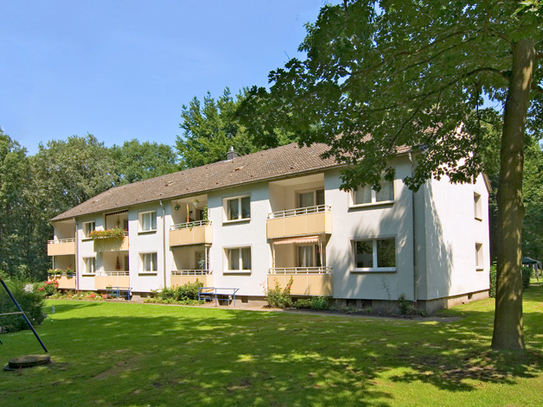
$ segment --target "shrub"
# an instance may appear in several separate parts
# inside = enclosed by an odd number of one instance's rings
[[[321,297],[312,297],[310,301],[311,303],[311,308],[315,310],[325,310],[329,308],[330,307],[329,302],[327,297],[319,296]]]
[[[42,293],[43,295],[48,296],[52,296],[52,295],[57,293],[58,292],[59,282],[56,280],[52,280],[50,281],[46,281],[37,285],[37,291]]]
[[[278,281],[276,279],[274,288],[269,288],[269,286],[265,292],[267,302],[270,307],[279,308],[287,308],[292,306],[293,304],[290,292],[291,292],[291,287],[293,283],[293,278],[291,277],[288,283],[284,289],[282,289]]]
[[[533,273],[533,269],[531,267],[527,267],[526,266],[522,267],[522,283],[523,289],[524,289],[528,288],[530,284],[530,280]]]
[[[496,263],[493,263],[490,269],[490,282],[489,297],[494,298],[495,298],[496,294],[496,282],[497,268]]]
[[[311,307],[311,299],[299,299],[294,303],[294,307],[298,309],[310,309]]]
[[[7,280],[6,283],[10,291],[24,312],[27,317],[33,325],[40,325],[46,316],[43,312],[44,302],[44,298],[41,292],[38,292],[32,284],[28,284],[20,280]],[[2,327],[2,331],[13,332],[29,329],[22,315],[12,315],[0,316],[0,327]],[[0,314],[14,312],[18,312],[17,308],[9,296],[4,287],[0,287]]]
[[[178,303],[180,302],[188,304],[198,300],[198,292],[199,288],[203,287],[203,283],[197,280],[193,283],[189,283],[179,286],[172,288],[165,288],[160,291],[153,292],[153,297],[157,297],[157,302],[170,303]]]

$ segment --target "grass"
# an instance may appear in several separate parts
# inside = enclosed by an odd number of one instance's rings
[[[493,300],[485,300],[447,310],[445,315],[463,317],[452,323],[396,319],[389,320],[341,316],[302,315],[276,312],[257,312],[142,304],[49,300],[47,309],[54,304],[56,311],[37,329],[55,361],[52,365],[23,370],[18,373],[0,371],[0,406],[303,406],[542,406],[543,395],[543,285],[526,290],[524,298],[526,353],[496,352],[489,349],[493,319]],[[0,364],[14,357],[43,352],[30,331],[1,335]]]

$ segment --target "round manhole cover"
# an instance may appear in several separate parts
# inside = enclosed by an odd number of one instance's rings
[[[31,367],[39,365],[44,365],[50,363],[51,359],[50,355],[28,355],[9,360],[8,364],[5,368],[5,370],[10,370]]]

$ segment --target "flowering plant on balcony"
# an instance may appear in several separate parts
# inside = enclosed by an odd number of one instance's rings
[[[66,271],[66,276],[69,278],[73,278],[74,274],[75,274],[73,269],[69,267],[67,269],[66,267],[65,273]]]
[[[47,270],[47,274],[50,276],[60,275],[62,274],[62,270],[58,268],[54,269],[49,269]]]
[[[125,231],[118,227],[114,227],[116,228],[101,230],[96,230],[92,231],[89,233],[89,237],[93,239],[101,239],[110,238],[119,239],[123,239],[125,235]]]

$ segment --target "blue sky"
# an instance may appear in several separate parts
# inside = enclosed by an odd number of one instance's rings
[[[179,128],[181,109],[195,96],[201,100],[208,90],[217,98],[227,86],[235,93],[245,86],[266,85],[269,71],[281,66],[291,57],[301,56],[296,49],[307,33],[303,24],[315,21],[324,0],[177,0],[109,0],[105,1],[61,0],[0,0],[1,27],[0,32],[0,127],[33,154],[37,152],[39,142],[91,133],[108,146],[135,138],[141,141],[154,141],[174,146],[176,136],[182,134]]]

